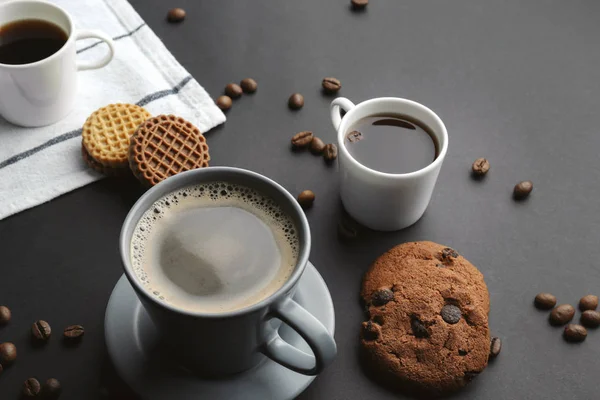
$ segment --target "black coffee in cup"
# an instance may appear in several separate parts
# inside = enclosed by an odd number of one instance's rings
[[[0,63],[16,65],[33,63],[47,58],[61,49],[68,39],[68,35],[59,26],[47,21],[35,19],[25,19],[8,23],[0,27]]]
[[[432,163],[437,157],[439,150],[439,146],[431,129],[422,122],[412,117],[396,114],[379,114],[366,117],[357,121],[349,127],[345,137],[344,144],[351,156],[362,165],[377,171],[395,174],[410,173],[421,169]]]
[[[248,307],[268,297],[279,289],[289,278],[297,264],[299,242],[297,229],[292,219],[269,197],[256,190],[241,185],[222,182],[211,182],[187,187],[163,196],[146,211],[136,226],[131,243],[131,259],[135,273],[146,289],[160,300],[182,309],[194,312],[213,313],[232,311]]]

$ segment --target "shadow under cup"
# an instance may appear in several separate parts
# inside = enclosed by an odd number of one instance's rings
[[[161,342],[178,364],[202,375],[217,376],[239,372],[250,368],[266,358],[261,352],[265,341],[278,327],[274,320],[268,320],[272,307],[293,296],[298,282],[307,264],[310,251],[310,231],[305,215],[295,199],[285,189],[275,182],[257,173],[232,167],[209,167],[181,173],[169,178],[150,189],[137,201],[130,211],[123,225],[120,238],[120,250],[124,269],[128,279],[145,309],[154,323],[161,338]],[[133,234],[139,221],[143,215],[155,202],[165,195],[184,187],[217,181],[237,184],[252,188],[274,200],[295,224],[298,234],[298,257],[296,265],[288,280],[272,295],[250,306],[232,311],[219,313],[210,313],[180,309],[159,299],[148,291],[137,277],[130,259],[131,255],[130,247]]]

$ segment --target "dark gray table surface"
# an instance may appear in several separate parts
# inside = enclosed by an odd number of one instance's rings
[[[213,164],[247,168],[269,176],[293,193],[312,188],[318,199],[308,214],[314,239],[311,258],[329,286],[336,310],[337,360],[299,397],[303,399],[402,399],[365,378],[358,361],[358,332],[363,316],[357,300],[361,276],[376,257],[394,244],[416,240],[432,240],[454,247],[482,270],[491,294],[490,328],[505,343],[502,353],[474,383],[455,398],[478,399],[597,399],[600,373],[600,332],[591,332],[585,343],[573,346],[562,341],[560,328],[549,327],[546,314],[532,308],[532,299],[539,290],[552,292],[564,303],[575,304],[582,295],[599,292],[600,171],[598,119],[600,107],[600,1],[491,2],[373,0],[365,13],[351,13],[348,0],[254,1],[133,0],[132,4],[177,58],[214,98],[228,82],[252,76],[260,83],[258,93],[236,100],[225,124],[207,134]],[[114,398],[127,398],[127,390],[115,375],[106,354],[103,338],[103,314],[112,289],[121,275],[117,239],[124,216],[142,191],[135,182],[106,179],[0,222],[0,303],[11,306],[14,316],[10,325],[0,329],[0,342],[11,340],[19,346],[19,361],[0,377],[0,400],[17,398],[21,382],[29,376],[56,377],[64,383],[64,399],[96,399],[108,390]],[[342,243],[335,233],[340,211],[337,170],[309,154],[292,154],[288,148],[289,138],[299,130],[312,130],[326,141],[335,140],[327,106],[332,99],[320,94],[320,81],[325,76],[336,76],[344,83],[340,94],[356,102],[379,96],[406,97],[430,106],[445,122],[450,136],[449,151],[428,211],[416,225],[399,233],[368,233],[353,243]],[[48,319],[57,333],[48,345],[38,350],[29,345],[29,325],[37,319]],[[58,337],[64,325],[82,323],[88,331],[80,348],[63,348]],[[493,165],[486,179],[478,183],[469,177],[471,161],[483,155]],[[511,199],[512,185],[527,178],[536,186],[528,202],[516,203]],[[166,11],[175,4],[186,9],[189,17],[180,25],[165,22]],[[295,113],[286,108],[287,97],[295,91],[305,94],[306,107]]]

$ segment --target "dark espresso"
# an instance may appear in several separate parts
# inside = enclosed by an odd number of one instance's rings
[[[29,19],[11,22],[0,27],[0,63],[5,64],[18,65],[32,63],[45,59],[60,50],[66,42],[68,38],[67,34],[58,26],[48,21],[33,19]]]
[[[382,172],[395,174],[410,173],[421,169],[432,163],[438,155],[438,144],[433,133],[430,128],[420,121],[404,115],[385,114],[366,117],[357,121],[349,128],[344,141],[344,145],[353,158],[366,167]]]

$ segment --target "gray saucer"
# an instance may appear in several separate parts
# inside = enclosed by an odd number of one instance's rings
[[[199,378],[181,369],[160,361],[157,332],[126,278],[123,275],[114,288],[109,301],[105,317],[105,335],[108,352],[118,373],[133,390],[146,400],[176,399],[180,400],[197,399],[239,399],[282,400],[296,398],[315,378],[296,373],[268,360],[248,371],[222,379],[214,380]],[[299,283],[294,299],[322,322],[333,335],[335,322],[333,303],[326,284],[314,266],[309,263]],[[284,340],[310,354],[310,349],[301,337],[283,323],[279,333]]]

